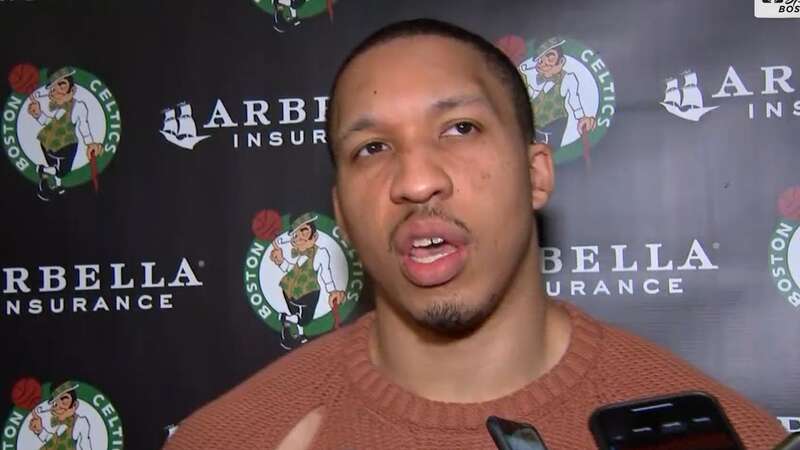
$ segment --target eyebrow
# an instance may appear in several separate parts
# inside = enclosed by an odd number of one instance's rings
[[[445,112],[456,108],[477,103],[482,103],[491,109],[491,105],[485,97],[481,95],[475,95],[469,94],[450,97],[437,100],[428,108],[439,113]],[[373,117],[366,115],[356,120],[347,130],[340,135],[339,141],[345,140],[350,134],[368,129],[377,127],[378,123]]]
[[[358,119],[344,132],[340,136],[338,140],[341,141],[347,138],[350,134],[368,129],[373,128],[377,126],[377,122],[370,116],[363,116]]]
[[[469,105],[477,103],[482,103],[488,105],[488,101],[484,96],[478,95],[473,95],[464,95],[451,97],[438,100],[433,104],[432,109],[442,112],[457,108],[458,107]]]

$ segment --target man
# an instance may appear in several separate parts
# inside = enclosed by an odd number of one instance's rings
[[[91,450],[90,425],[87,418],[76,413],[79,403],[76,392],[78,385],[75,381],[67,381],[56,388],[51,395],[50,406],[51,417],[48,426],[44,425],[41,417],[35,408],[31,413],[32,417],[29,423],[29,429],[43,442],[42,449],[51,450]]]
[[[337,222],[357,250],[374,283],[376,309],[353,325],[317,340],[283,358],[184,421],[167,449],[254,448],[304,449],[494,449],[484,424],[489,414],[534,425],[550,448],[585,450],[595,447],[587,425],[590,414],[599,406],[618,401],[689,390],[706,390],[720,399],[748,449],[767,449],[783,437],[777,420],[663,350],[622,331],[596,321],[572,305],[547,298],[542,283],[534,213],[545,205],[554,185],[552,160],[548,146],[533,142],[531,111],[524,84],[512,62],[485,40],[450,24],[420,19],[387,26],[358,45],[339,71],[332,90],[327,128],[337,175],[332,194]]]
[[[281,279],[280,284],[289,314],[281,313],[280,318],[282,324],[281,347],[290,350],[309,341],[304,333],[304,327],[313,321],[321,289],[319,280],[321,280],[328,295],[329,306],[333,309],[344,300],[344,291],[336,288],[330,264],[330,252],[317,244],[319,234],[313,222],[318,218],[310,213],[305,213],[297,218],[292,224],[288,239],[283,235],[276,239],[270,255],[271,261],[287,274]],[[285,258],[280,245],[291,243],[291,258]]]
[[[586,114],[580,96],[580,86],[578,78],[574,73],[564,70],[566,58],[561,47],[566,41],[556,37],[549,39],[539,46],[535,63],[536,77],[528,77],[532,104],[536,121],[536,140],[557,149],[561,144],[570,114],[576,122],[578,134],[582,136],[588,133],[596,127],[596,118]],[[523,66],[523,70],[529,69]]]
[[[61,179],[71,171],[78,147],[78,135],[86,146],[87,157],[91,159],[100,156],[103,152],[102,143],[96,141],[91,132],[89,121],[89,111],[86,103],[75,98],[76,88],[73,77],[75,70],[66,66],[53,73],[48,81],[49,114],[44,111],[35,96],[31,96],[27,111],[43,127],[36,136],[40,143],[46,164],[36,167],[39,178],[37,195],[41,200],[50,201],[54,195],[62,195],[65,191]]]

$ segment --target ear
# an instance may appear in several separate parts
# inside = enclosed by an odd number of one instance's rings
[[[332,200],[334,212],[335,220],[340,229],[343,237],[347,242],[350,242],[348,230],[342,214],[340,201],[339,198],[339,192],[335,183],[332,187]]]
[[[531,192],[531,199],[533,210],[539,210],[545,206],[554,188],[555,176],[551,150],[548,145],[539,143],[532,143],[528,145],[528,165],[532,191]]]

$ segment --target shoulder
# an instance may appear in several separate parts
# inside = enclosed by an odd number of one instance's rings
[[[88,113],[88,107],[86,103],[84,101],[76,99],[73,108],[73,114],[77,114],[78,113],[82,114],[84,113]]]
[[[596,381],[600,397],[605,404],[642,398],[692,391],[703,391],[717,398],[747,449],[770,449],[785,436],[785,432],[776,418],[740,394],[704,373],[668,350],[632,333],[613,326],[600,323],[603,333],[603,351],[597,366]]]
[[[76,415],[75,425],[74,426],[74,430],[80,433],[85,432],[89,432],[90,424],[87,417],[83,416]]]
[[[181,422],[176,433],[166,442],[165,449],[236,449],[273,447],[279,443],[290,429],[311,411],[332,401],[345,386],[342,367],[335,356],[343,348],[357,324],[353,324],[316,339],[278,359],[220,397],[200,409]]]
[[[576,85],[578,84],[578,79],[575,73],[571,72],[564,72],[564,76],[562,82],[563,84]]]

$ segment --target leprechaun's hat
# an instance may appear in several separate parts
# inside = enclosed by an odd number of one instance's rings
[[[312,214],[307,212],[299,216],[292,222],[291,226],[291,230],[290,234],[294,234],[300,227],[304,225],[317,220],[318,216]]]
[[[546,53],[551,50],[564,44],[566,40],[558,36],[554,36],[546,40],[536,48],[536,56],[535,60],[537,60],[543,56]]]
[[[55,83],[59,80],[73,75],[77,72],[74,68],[66,66],[59,69],[52,73],[48,78],[46,86],[48,89]]]
[[[69,392],[76,390],[80,385],[75,381],[70,380],[61,384],[55,389],[51,393],[49,402],[52,406],[56,399]]]

